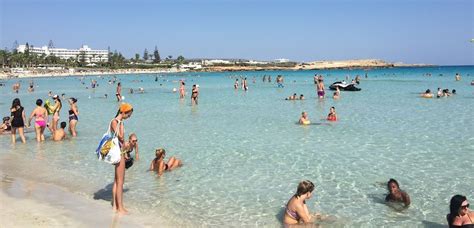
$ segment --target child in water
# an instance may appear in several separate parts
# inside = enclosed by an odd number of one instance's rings
[[[403,202],[406,208],[407,207],[411,204],[409,203],[411,203],[409,195],[404,191],[403,191],[399,188],[399,184],[395,179],[391,179],[387,182],[387,186],[389,193],[386,197],[385,200],[387,202]]]

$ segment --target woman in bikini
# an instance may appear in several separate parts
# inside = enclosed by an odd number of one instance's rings
[[[70,98],[69,101],[70,106],[70,110],[68,111],[69,117],[69,131],[73,137],[77,136],[76,128],[78,120],[78,113],[79,115],[78,109],[76,104],[77,100],[76,98]]]
[[[447,219],[449,227],[450,228],[474,228],[474,212],[469,210],[469,203],[466,197],[467,196],[458,195],[456,195],[451,198],[450,203],[450,214],[447,215]]]
[[[52,122],[51,130],[54,134],[54,132],[57,128],[57,125],[59,121],[60,117],[60,112],[62,107],[62,103],[58,95],[54,95],[53,98],[55,102],[54,106],[51,108],[53,112],[53,115]]]
[[[35,129],[37,142],[40,142],[45,140],[44,133],[45,127],[46,129],[46,124],[48,120],[48,113],[46,109],[47,108],[42,107],[43,101],[39,98],[36,102],[37,107],[33,110],[29,118],[28,125],[29,126],[31,126],[31,121],[34,116],[35,120]]]
[[[165,164],[164,160],[166,153],[166,151],[161,148],[157,148],[155,152],[155,156],[157,156],[153,160],[150,165],[150,171],[156,171],[160,177],[162,175],[164,171],[170,171],[182,165],[182,161],[178,159],[173,156],[169,158],[168,162],[166,163]]]
[[[180,99],[184,99],[185,97],[185,82],[181,80],[180,83],[179,91],[180,95]]]
[[[305,201],[311,198],[313,191],[315,187],[313,183],[308,180],[306,180],[299,183],[296,194],[293,195],[288,202],[285,209],[285,213],[283,219],[283,223],[287,225],[292,225],[300,223],[311,223],[315,218],[319,216],[319,215],[314,216],[310,215],[309,211],[305,203]]]
[[[121,91],[121,84],[120,82],[117,84],[116,93],[117,102],[120,102],[122,100]]]
[[[197,105],[198,103],[199,87],[199,85],[193,85],[192,89],[191,102],[192,105]]]
[[[115,175],[112,194],[113,202],[113,207],[115,211],[121,214],[126,214],[128,211],[124,208],[123,203],[123,188],[125,173],[126,152],[121,155],[122,156],[119,163],[115,164]],[[123,120],[130,118],[133,112],[133,106],[127,103],[122,103],[114,119],[112,119],[110,126],[111,133],[114,134],[116,133],[120,145],[121,151],[124,143],[124,129]]]

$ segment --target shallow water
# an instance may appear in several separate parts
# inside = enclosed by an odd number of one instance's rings
[[[366,80],[363,70],[335,70],[317,71],[325,76],[326,88],[334,81],[361,74],[361,92],[342,92],[341,99],[336,101],[329,97],[323,101],[317,100],[312,79],[315,71],[285,72],[186,73],[161,75],[156,83],[154,75],[119,75],[123,88],[125,101],[134,105],[133,117],[125,122],[126,133],[136,132],[138,136],[141,160],[126,172],[124,204],[134,213],[154,214],[178,225],[229,226],[279,226],[281,211],[300,180],[309,179],[317,185],[314,197],[307,202],[310,210],[337,217],[337,224],[349,226],[430,226],[444,224],[450,197],[455,194],[463,194],[473,199],[474,147],[474,87],[469,84],[474,78],[474,67],[435,67],[431,68],[402,68],[370,70]],[[85,78],[86,85],[80,84],[79,77],[34,79],[37,86],[35,93],[26,93],[28,79],[23,79],[21,94],[12,94],[10,85],[18,80],[9,80],[6,87],[0,87],[0,109],[3,116],[7,115],[13,97],[19,97],[29,115],[37,98],[47,98],[48,91],[78,98],[79,116],[78,137],[58,143],[48,142],[37,145],[33,133],[27,134],[28,144],[11,145],[8,135],[0,137],[0,162],[3,170],[42,181],[55,183],[90,198],[108,200],[106,188],[113,180],[113,166],[97,161],[94,151],[109,122],[116,113],[115,86],[107,83],[109,77],[99,78],[95,76]],[[386,180],[394,177],[412,198],[412,206],[400,213],[383,204]],[[168,157],[176,155],[183,160],[184,166],[161,177],[146,171],[157,147],[166,148]],[[199,106],[191,107],[189,96],[181,102],[177,93],[172,93],[172,88],[177,88],[179,79],[186,79],[186,88],[189,95],[192,84],[200,84]],[[435,93],[437,87],[456,89],[457,95],[440,99],[423,99],[417,94],[429,88]],[[243,75],[249,78],[249,92],[234,91],[232,75]],[[302,111],[307,111],[312,122],[322,125],[300,126],[296,123]],[[340,120],[335,123],[328,123],[324,120],[331,106],[335,106]],[[306,101],[284,101],[292,93],[305,94]],[[285,75],[285,88],[278,88],[274,82],[277,74]],[[146,94],[128,94],[128,88],[145,87]],[[100,83],[95,91],[85,88],[93,77]],[[273,83],[262,83],[261,76],[271,74]],[[61,118],[66,119],[68,106],[65,102]],[[463,76],[462,81],[455,82],[454,75],[458,72]],[[108,93],[109,99],[99,98]],[[431,72],[431,77],[423,76]],[[251,82],[255,75],[256,83]]]

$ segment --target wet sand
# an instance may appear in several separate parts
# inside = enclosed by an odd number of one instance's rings
[[[104,201],[94,201],[67,191],[57,186],[9,176],[4,173],[0,173],[1,178],[0,185],[0,216],[0,221],[2,221],[2,227],[122,227],[136,227],[159,226],[159,224],[145,224],[146,220],[132,214],[125,216],[121,216],[113,212],[110,205]]]

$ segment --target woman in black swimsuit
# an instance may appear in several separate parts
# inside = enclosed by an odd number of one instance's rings
[[[12,143],[16,143],[16,130],[18,129],[20,137],[23,143],[27,143],[26,142],[24,134],[24,130],[26,119],[24,109],[21,105],[20,99],[19,98],[15,98],[12,103],[11,110],[11,135]]]
[[[70,110],[68,111],[69,115],[69,131],[74,138],[77,135],[76,128],[78,120],[78,114],[79,114],[76,103],[78,99],[74,98],[70,98],[69,101],[70,106]]]
[[[470,211],[469,210],[469,203],[467,200],[466,196],[458,195],[456,195],[451,198],[450,203],[450,214],[447,215],[447,219],[449,227],[452,228],[474,228],[474,212]]]
[[[194,105],[194,104],[196,105],[198,104],[199,86],[200,85],[193,85],[192,89],[191,100],[191,104]]]

